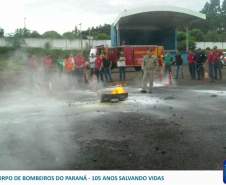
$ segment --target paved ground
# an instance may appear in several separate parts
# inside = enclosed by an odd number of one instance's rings
[[[180,81],[171,87],[167,87],[156,84],[153,94],[140,94],[138,84],[139,78],[132,80],[128,84],[129,97],[127,101],[115,104],[107,103],[102,105],[99,101],[99,95],[95,90],[96,84],[92,84],[88,87],[81,87],[77,85],[74,89],[59,89],[52,94],[37,88],[33,89],[26,86],[21,86],[9,91],[2,91],[0,99],[0,170],[82,170],[100,170],[104,169],[117,170],[218,170],[223,168],[223,162],[226,158],[226,82],[219,83]],[[139,74],[131,73],[131,79]]]

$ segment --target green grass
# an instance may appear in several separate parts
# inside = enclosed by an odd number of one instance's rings
[[[24,66],[25,65],[15,60],[9,59],[8,58],[4,59],[0,58],[0,72],[4,71],[5,72],[18,72],[22,70],[23,70]]]

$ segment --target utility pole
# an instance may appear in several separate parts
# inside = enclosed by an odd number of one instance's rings
[[[186,52],[190,51],[189,50],[189,29],[187,25],[186,30]]]
[[[26,40],[25,42],[26,36],[26,31],[27,33],[26,24],[26,17],[24,17],[24,29],[22,31],[22,37],[23,37],[21,41],[19,42],[23,42],[19,44],[21,45],[26,45]]]
[[[89,43],[89,48],[91,48],[90,37],[90,28],[89,30],[89,37],[88,35]]]
[[[24,17],[24,29],[26,29],[26,17]]]
[[[83,51],[83,47],[82,34],[82,23],[79,24],[80,28],[80,38],[81,48],[82,53]]]

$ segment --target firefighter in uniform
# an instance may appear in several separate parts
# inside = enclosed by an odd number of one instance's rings
[[[142,90],[141,92],[145,93],[147,92],[152,93],[153,84],[154,76],[154,72],[157,65],[157,61],[158,61],[157,57],[153,55],[153,54],[149,49],[147,52],[147,55],[144,56],[142,68],[143,70],[143,75],[142,86]]]

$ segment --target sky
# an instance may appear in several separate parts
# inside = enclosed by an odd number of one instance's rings
[[[111,24],[121,12],[125,9],[132,9],[140,7],[156,5],[168,5],[181,7],[190,9],[196,11],[200,11],[203,7],[207,0],[147,0],[15,0],[2,0],[0,8],[0,27],[4,29],[6,33],[12,33],[18,28],[24,28],[24,23],[29,30],[35,30],[40,33],[44,33],[46,31],[54,30],[62,34],[65,32],[74,30],[75,26],[84,30],[89,27],[96,26],[106,23]],[[81,26],[78,25],[81,23]]]

